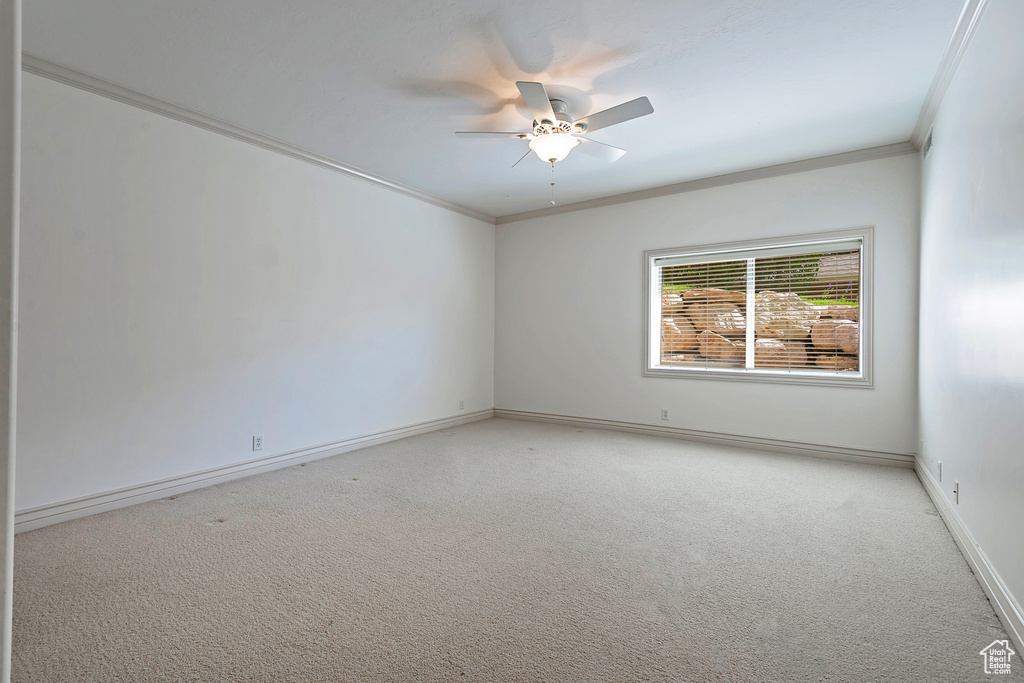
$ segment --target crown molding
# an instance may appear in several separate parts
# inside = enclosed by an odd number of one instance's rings
[[[496,221],[498,225],[642,200],[785,175],[908,154],[916,154],[918,149],[911,141],[902,142],[753,169],[727,174],[714,176],[600,198],[498,217]]]
[[[923,148],[924,141],[965,53],[968,48],[988,4],[988,0],[965,0],[964,4],[943,55],[924,102],[910,140],[920,149]]]
[[[379,186],[398,193],[493,225],[495,221],[494,217],[363,170],[220,119],[149,96],[105,80],[25,52],[22,55],[22,70],[65,84],[217,133],[354,178]]]
[[[503,224],[732,184],[906,154],[916,153],[920,146],[909,141],[742,171],[531,211],[495,217],[388,179],[308,150],[202,113],[144,94],[26,52],[22,56],[23,71],[59,82],[186,123],[388,189],[395,192],[490,224]],[[987,0],[968,0],[957,26],[959,30],[969,6],[983,7]],[[977,22],[978,13],[970,23],[970,34]],[[966,47],[965,42],[958,54]]]

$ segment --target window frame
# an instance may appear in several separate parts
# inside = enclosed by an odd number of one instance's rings
[[[714,244],[698,245],[643,251],[644,271],[642,373],[643,377],[738,381],[860,388],[873,388],[873,248],[874,226]],[[737,368],[661,365],[660,341],[661,319],[661,293],[659,288],[655,298],[655,259],[676,256],[693,256],[705,254],[711,259],[735,252],[782,247],[806,246],[827,248],[828,243],[852,240],[861,240],[859,325],[860,337],[860,371],[855,373],[846,371]],[[659,303],[657,313],[651,308],[655,302]]]

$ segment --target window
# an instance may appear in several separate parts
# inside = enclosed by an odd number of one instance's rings
[[[645,251],[647,314],[645,376],[731,379],[871,387],[870,301],[872,229],[861,229],[730,244]]]

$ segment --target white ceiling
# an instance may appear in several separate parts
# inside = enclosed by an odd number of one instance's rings
[[[546,0],[287,0],[26,0],[24,10],[24,48],[29,53],[276,138],[491,215],[500,216],[549,206],[550,166],[532,156],[514,169],[509,168],[527,149],[524,140],[456,140],[454,130],[525,130],[531,121],[513,82],[534,79],[548,84],[549,94],[566,100],[576,117],[646,94],[654,105],[655,114],[593,133],[592,138],[629,150],[612,165],[575,152],[557,166],[556,200],[561,204],[730,172],[908,140],[963,0]]]

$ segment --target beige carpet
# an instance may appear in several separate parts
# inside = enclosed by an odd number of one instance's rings
[[[610,432],[505,420],[487,420],[26,533],[16,537],[14,675],[16,681],[951,681],[986,681],[978,651],[1006,633],[913,472]],[[1014,675],[999,680],[1024,680],[1024,664],[1014,657]]]

